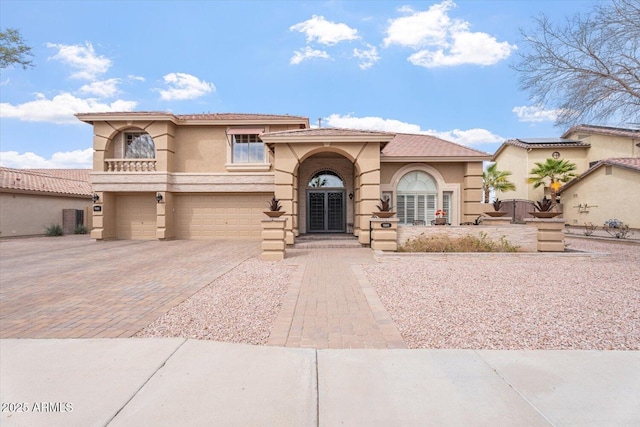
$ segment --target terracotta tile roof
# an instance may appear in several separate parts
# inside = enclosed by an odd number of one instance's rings
[[[561,194],[574,184],[580,181],[598,169],[606,165],[615,166],[633,170],[633,171],[640,172],[640,158],[610,158],[599,161],[582,174],[565,184],[559,192]]]
[[[510,139],[504,142],[496,151],[493,155],[491,161],[495,161],[500,153],[508,146],[514,146],[519,148],[528,149],[564,148],[589,148],[591,144],[576,140],[568,139],[564,138],[530,138]]]
[[[201,114],[175,115],[179,120],[267,120],[290,119],[294,119],[307,120],[307,118],[302,116],[284,115],[261,114],[245,113],[203,113]]]
[[[610,165],[622,167],[635,170],[640,172],[640,158],[610,158],[602,161],[605,165]]]
[[[90,197],[92,194],[92,189],[89,179],[89,169],[17,169],[0,167],[0,190],[14,190],[32,192],[61,194]]]
[[[287,136],[291,135],[292,137],[299,136],[329,136],[333,137],[346,136],[365,136],[370,135],[381,136],[387,135],[393,137],[394,133],[375,131],[353,129],[335,128],[314,128],[310,129],[291,130],[276,132],[271,132],[263,135],[268,136],[272,135],[275,136]]]
[[[308,118],[301,116],[264,114],[244,113],[217,113],[185,114],[183,115],[160,111],[138,111],[134,112],[110,112],[80,113],[75,116],[108,117],[115,117],[143,119],[146,117],[156,117],[161,116],[170,119],[189,121],[200,120],[204,121],[217,120],[223,121],[226,120],[275,120],[292,119],[296,120],[307,121]]]
[[[382,158],[403,157],[477,157],[481,160],[492,156],[488,153],[470,148],[453,142],[444,140],[433,136],[420,134],[408,134],[398,133],[386,146],[382,152]]]
[[[604,126],[588,125],[582,124],[573,127],[566,131],[562,138],[566,137],[571,134],[577,132],[589,133],[605,135],[627,137],[631,138],[640,139],[640,129],[622,128]]]

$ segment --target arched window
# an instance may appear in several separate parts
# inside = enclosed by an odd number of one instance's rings
[[[328,170],[324,170],[319,172],[314,175],[308,183],[308,187],[315,188],[319,188],[323,187],[328,188],[344,188],[345,186],[343,180],[334,172]]]
[[[135,159],[140,158],[147,159],[151,159],[155,158],[155,145],[151,136],[147,133],[127,132],[124,135],[124,140],[125,158],[130,159]]]
[[[412,224],[416,222],[421,222],[424,224],[428,224],[434,219],[437,208],[437,200],[438,190],[435,180],[427,173],[420,171],[412,171],[403,176],[398,183],[396,190],[396,207],[399,223],[404,224]]]

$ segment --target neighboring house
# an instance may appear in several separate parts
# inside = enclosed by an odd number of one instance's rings
[[[599,161],[579,177],[569,182],[559,191],[564,203],[564,217],[568,224],[581,226],[589,222],[601,227],[607,219],[619,219],[632,228],[640,228],[640,157],[634,158],[612,158]]]
[[[550,194],[549,188],[534,189],[532,185],[526,183],[530,170],[534,168],[536,162],[543,162],[548,158],[564,159],[576,164],[577,181],[581,181],[583,177],[590,176],[586,182],[576,187],[582,189],[579,193],[573,190],[569,191],[568,182],[559,192],[563,206],[564,216],[570,225],[582,225],[586,221],[602,226],[601,216],[606,219],[618,216],[620,220],[637,224],[640,214],[633,210],[633,194],[637,195],[640,187],[640,175],[634,172],[628,172],[629,168],[636,164],[640,155],[640,130],[590,125],[580,125],[571,128],[559,138],[542,138],[516,139],[505,141],[492,157],[492,161],[496,162],[499,170],[512,172],[511,180],[516,186],[516,191],[497,192],[496,196],[502,199],[516,199],[539,200],[545,195]],[[605,210],[602,204],[590,210],[591,219],[583,212],[578,212],[586,202],[591,206],[595,206],[594,200],[601,200],[608,190],[613,196],[613,188],[603,184],[606,180],[610,185],[618,179],[604,178],[604,170],[616,174],[618,170],[626,186],[618,187],[627,193],[618,200],[607,203],[606,213],[594,215],[596,209]],[[571,186],[577,185],[572,181]],[[622,190],[615,190],[617,194]],[[601,190],[606,192],[600,195]]]
[[[438,209],[444,209],[451,224],[474,220],[482,211],[482,163],[490,158],[489,154],[430,136],[358,130],[323,128],[310,129],[308,118],[287,115],[243,114],[221,114],[177,115],[162,112],[80,113],[77,118],[94,126],[94,166],[91,179],[97,199],[94,209],[92,237],[99,239],[158,239],[261,238],[263,213],[271,196],[278,197],[286,214],[286,240],[290,245],[300,233],[341,232],[355,234],[363,244],[369,243],[369,221],[382,195],[391,197],[401,225],[411,225],[417,221],[429,224]]]
[[[45,228],[54,224],[67,226],[66,232],[73,233],[75,226],[79,223],[89,227],[92,190],[89,180],[89,169],[17,169],[0,167],[0,237],[39,235],[45,234]],[[67,209],[67,215],[73,214],[73,218],[68,217],[67,221],[63,221],[63,213]]]

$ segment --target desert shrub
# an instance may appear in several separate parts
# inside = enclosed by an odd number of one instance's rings
[[[583,233],[586,236],[591,236],[597,228],[597,226],[590,222],[589,223],[585,223],[585,229]]]
[[[74,234],[87,234],[87,229],[84,225],[80,224],[81,225],[77,225],[74,230]]]
[[[510,244],[503,235],[497,242],[488,238],[486,233],[480,232],[478,236],[474,236],[469,234],[461,237],[452,238],[445,234],[437,234],[430,236],[421,235],[413,239],[408,239],[399,249],[400,252],[516,252],[518,247]]]
[[[58,224],[53,224],[45,228],[45,234],[48,236],[60,236],[64,235],[62,226]]]
[[[607,232],[608,234],[612,236],[620,239],[624,239],[633,234],[630,230],[628,225],[621,221],[617,219],[610,219],[604,222],[603,230]]]

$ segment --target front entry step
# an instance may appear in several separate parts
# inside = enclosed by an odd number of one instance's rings
[[[340,233],[335,234],[333,233],[319,233],[317,234],[304,234],[297,237],[292,248],[295,249],[323,248],[362,248],[363,246],[356,237],[350,234]]]

